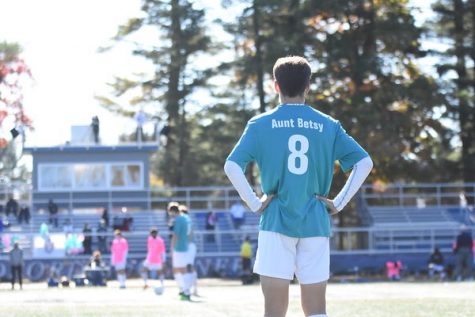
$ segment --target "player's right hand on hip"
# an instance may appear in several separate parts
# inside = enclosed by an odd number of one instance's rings
[[[274,194],[266,195],[264,194],[260,199],[262,203],[261,207],[257,210],[258,213],[262,213],[267,207],[270,203],[274,197],[275,196]]]
[[[334,215],[340,212],[340,211],[337,210],[334,204],[333,200],[329,199],[326,197],[317,195],[316,197],[325,204],[329,211],[330,215]]]

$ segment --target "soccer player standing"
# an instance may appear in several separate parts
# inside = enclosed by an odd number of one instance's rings
[[[189,222],[186,216],[180,213],[178,204],[169,205],[168,211],[171,217],[174,217],[174,222],[173,233],[171,243],[173,272],[174,276],[180,290],[180,298],[183,300],[190,300],[190,294],[191,280],[189,274],[187,274],[187,266],[189,257],[188,253],[189,233]]]
[[[117,229],[114,233],[115,233],[115,237],[112,242],[111,249],[111,260],[112,264],[115,268],[119,285],[121,289],[125,288],[126,276],[126,267],[128,251],[128,243],[126,239],[122,235],[121,231]]]
[[[148,272],[152,272],[159,275],[160,281],[160,285],[163,289],[164,284],[163,265],[166,259],[165,244],[163,240],[158,233],[158,229],[154,227],[150,229],[150,234],[147,240],[147,255],[145,260],[143,264],[142,277],[144,281],[144,289],[148,288],[147,280],[148,276]]]
[[[179,209],[181,214],[187,218],[188,224],[188,251],[187,249],[188,257],[186,269],[185,279],[190,282],[190,294],[193,289],[193,295],[198,296],[197,282],[198,278],[197,273],[195,267],[195,260],[197,252],[197,248],[193,238],[193,222],[191,217],[189,213],[188,207],[185,205],[179,205]]]
[[[285,315],[288,307],[289,285],[295,274],[300,282],[302,307],[306,316],[326,317],[325,291],[329,273],[329,260],[330,216],[341,211],[360,187],[372,169],[373,164],[366,151],[344,130],[339,122],[305,104],[305,98],[310,86],[311,69],[307,60],[302,57],[293,56],[277,59],[273,69],[275,88],[281,104],[274,109],[249,120],[243,134],[226,161],[224,169],[229,179],[252,211],[261,213],[258,248],[253,272],[259,274],[265,301],[265,316],[279,317]],[[335,160],[339,163],[344,172],[353,169],[343,188],[333,200],[328,198]],[[259,199],[247,181],[244,174],[247,164],[254,160],[260,169],[263,196]]]

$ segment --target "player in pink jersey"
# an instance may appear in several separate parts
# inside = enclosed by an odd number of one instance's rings
[[[145,260],[143,264],[142,277],[144,281],[144,289],[148,288],[147,280],[149,270],[155,274],[159,274],[161,286],[163,289],[163,282],[164,278],[162,269],[166,259],[165,244],[162,238],[159,236],[157,228],[151,228],[149,236],[147,242],[147,255]]]
[[[120,230],[115,230],[115,237],[113,241],[111,247],[111,260],[112,264],[115,268],[120,288],[125,288],[126,274],[126,266],[128,250],[128,243],[126,239],[122,235]]]

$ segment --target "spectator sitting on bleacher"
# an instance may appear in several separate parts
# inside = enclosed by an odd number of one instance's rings
[[[444,260],[443,256],[438,247],[435,247],[434,251],[430,256],[429,261],[428,259],[429,278],[433,278],[435,273],[438,273],[440,277],[440,280],[442,280],[446,277],[444,265]]]
[[[27,224],[29,224],[30,218],[30,211],[28,206],[27,205],[23,205],[20,209],[18,217],[18,221],[20,225],[21,223],[25,222]]]
[[[117,217],[117,216],[113,218],[113,230],[129,231],[132,229],[133,219],[133,218],[129,216],[125,217]]]
[[[79,254],[83,252],[81,241],[79,241],[78,236],[73,233],[68,235],[67,236],[65,243],[65,251],[67,255],[75,255]]]
[[[49,230],[48,223],[47,225],[44,221],[40,226],[40,228],[39,232],[41,237],[45,240],[47,240],[49,237]]]
[[[2,230],[0,230],[0,232],[3,231],[3,228],[7,228],[11,225],[7,217],[5,216],[3,216],[1,220],[0,218],[1,226],[2,226]]]

